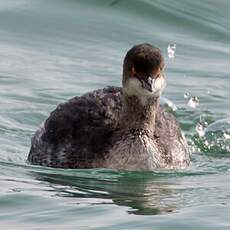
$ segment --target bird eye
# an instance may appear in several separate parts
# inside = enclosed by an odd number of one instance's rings
[[[159,73],[155,75],[154,78],[156,79],[160,77],[161,75],[161,73]]]

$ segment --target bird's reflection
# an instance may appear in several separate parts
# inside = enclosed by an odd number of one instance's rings
[[[182,201],[181,196],[177,189],[175,189],[176,184],[169,177],[151,173],[120,172],[110,171],[102,171],[86,170],[71,170],[66,172],[62,170],[55,171],[49,170],[48,171],[32,172],[33,176],[35,176],[37,180],[47,182],[54,192],[56,196],[76,198],[88,198],[90,203],[91,198],[97,199],[101,199],[101,203],[111,203],[121,206],[125,206],[130,208],[129,213],[131,214],[144,215],[153,215],[171,212],[173,212],[179,209]]]

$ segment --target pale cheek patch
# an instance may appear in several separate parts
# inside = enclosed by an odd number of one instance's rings
[[[166,86],[166,83],[165,78],[161,77],[159,78],[157,78],[154,82],[153,92],[154,94],[158,94],[158,96],[160,96]]]
[[[149,98],[154,97],[159,97],[161,94],[166,85],[165,79],[163,77],[159,77],[161,78],[157,78],[153,83],[152,88],[153,93],[143,88],[140,81],[139,80],[135,78],[131,78],[128,80],[123,88],[124,92],[128,95],[130,96],[134,95],[138,97],[143,105],[145,105]]]

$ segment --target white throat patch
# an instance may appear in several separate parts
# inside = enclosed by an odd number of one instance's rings
[[[141,83],[138,79],[133,77],[134,78],[129,78],[123,87],[123,91],[128,95],[130,96],[134,95],[138,97],[143,105],[145,105],[148,99],[152,97],[159,97],[164,89],[166,85],[166,82],[164,78],[162,77],[160,77],[154,80],[154,83],[152,88],[152,92],[148,91],[147,89],[143,88]]]

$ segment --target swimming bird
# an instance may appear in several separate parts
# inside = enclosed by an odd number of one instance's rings
[[[190,162],[188,147],[186,140],[175,117],[159,105],[159,99],[166,84],[164,73],[164,60],[160,50],[151,44],[143,43],[132,47],[127,53],[124,59],[123,70],[122,88],[118,87],[108,87],[87,93],[79,97],[75,97],[58,106],[36,132],[33,137],[30,151],[28,157],[28,162],[38,165],[61,168],[107,168],[125,170],[152,170],[160,168],[165,169],[176,169],[185,168]]]

